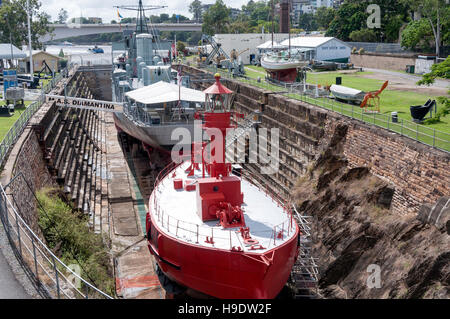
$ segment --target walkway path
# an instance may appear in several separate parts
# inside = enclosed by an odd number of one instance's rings
[[[12,270],[10,265],[7,260],[13,261],[19,272],[24,272],[17,263],[17,261],[11,249],[1,222],[0,223],[0,299],[30,299],[30,296],[25,290],[21,283],[17,280],[15,275]],[[23,274],[24,278],[27,275]]]
[[[417,75],[409,74],[398,72],[386,70],[378,69],[364,68],[364,71],[380,73],[388,75],[402,78],[415,83],[421,79],[422,77]],[[437,79],[433,85],[432,86],[441,88],[445,88],[450,89],[450,81],[448,80]]]

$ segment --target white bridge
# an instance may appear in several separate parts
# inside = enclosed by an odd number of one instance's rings
[[[54,30],[53,31],[41,37],[39,40],[45,42],[73,37],[96,34],[109,33],[116,33],[125,30],[136,30],[136,24],[78,24],[74,23],[72,24],[53,24],[47,25]],[[174,31],[197,32],[202,32],[202,24],[194,23],[176,23],[172,24],[153,24],[148,27],[154,28],[160,31]]]

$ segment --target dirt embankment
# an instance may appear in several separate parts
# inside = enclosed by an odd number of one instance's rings
[[[314,165],[310,167],[308,174],[300,179],[296,188],[297,207],[301,213],[314,216],[313,232],[314,236],[314,256],[319,257],[320,273],[320,294],[326,298],[449,298],[450,274],[450,211],[449,198],[443,198],[435,205],[425,205],[417,216],[400,215],[390,212],[390,205],[394,191],[391,185],[372,175],[368,169],[364,167],[349,169],[341,148],[347,133],[347,127],[342,125],[337,127],[331,140]],[[376,272],[377,266],[381,271],[378,277]]]

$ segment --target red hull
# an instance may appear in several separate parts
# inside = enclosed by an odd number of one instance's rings
[[[278,81],[283,82],[292,83],[296,81],[297,77],[297,69],[285,69],[287,70],[271,71],[266,71],[270,74],[270,78]]]
[[[156,227],[153,218],[150,221],[148,213],[147,218],[147,234],[150,226],[151,232],[148,244],[150,251],[155,257],[161,269],[167,277],[181,285],[213,297],[225,299],[273,299],[279,294],[289,277],[293,265],[297,257],[299,229],[295,222],[295,236],[284,244],[262,255],[254,253],[226,251],[212,248],[201,247],[183,242],[169,236]]]

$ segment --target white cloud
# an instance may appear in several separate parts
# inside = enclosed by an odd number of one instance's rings
[[[138,0],[59,0],[41,0],[42,5],[41,10],[51,15],[53,20],[56,20],[58,14],[61,8],[67,9],[70,18],[83,16],[84,17],[101,17],[105,22],[109,22],[114,19],[117,20],[117,10],[113,6],[130,5],[138,5]],[[147,15],[152,14],[158,15],[162,13],[175,14],[181,14],[192,18],[188,8],[191,0],[143,0],[143,5],[163,5],[168,7],[148,12]],[[224,3],[230,7],[241,8],[242,4],[247,4],[248,0],[224,0]],[[121,15],[124,17],[134,17],[137,15],[132,11],[120,10]],[[214,3],[214,0],[208,0],[206,1],[202,1],[202,3]]]

